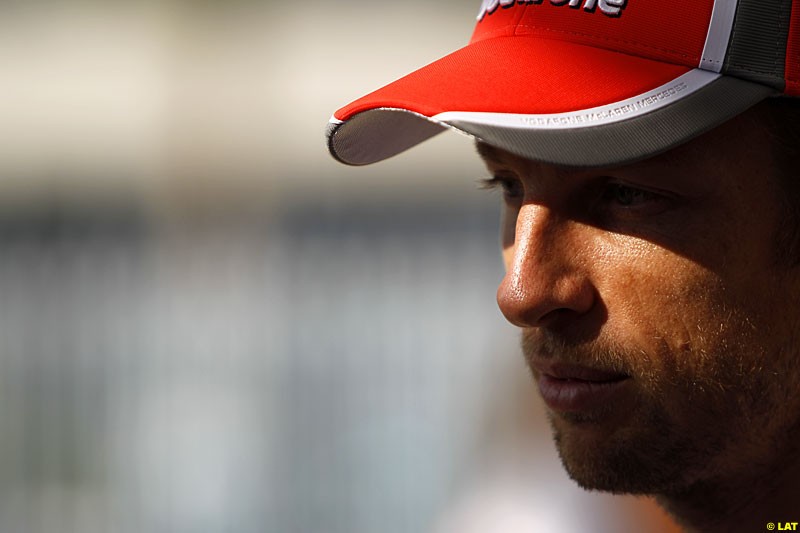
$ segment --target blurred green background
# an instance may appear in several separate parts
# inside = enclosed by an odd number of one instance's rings
[[[646,503],[581,493],[561,473],[536,395],[516,346],[516,334],[495,309],[494,291],[503,273],[497,241],[499,200],[474,185],[484,173],[468,139],[450,133],[373,168],[349,168],[331,161],[324,145],[324,129],[331,112],[357,97],[468,42],[478,1],[333,1],[3,1],[0,13],[0,532],[305,533],[656,531],[659,526]]]

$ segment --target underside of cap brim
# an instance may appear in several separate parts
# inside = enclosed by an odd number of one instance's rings
[[[600,166],[628,162],[667,150],[721,123],[778,91],[763,85],[694,68],[563,41],[519,36],[478,41],[348,105],[335,114],[328,127],[328,144],[333,157],[346,164],[365,165],[391,157],[450,128],[516,154],[541,161],[572,166]]]
[[[559,127],[559,122],[567,123],[577,113],[510,117],[501,124],[491,120],[491,114],[448,112],[431,118],[406,109],[384,108],[369,109],[356,114],[347,121],[331,120],[328,131],[329,152],[338,160],[349,165],[366,165],[392,157],[450,128],[522,157],[553,164],[573,166],[609,166],[631,162],[666,151],[727,121],[762,100],[778,93],[775,89],[732,77],[714,75],[705,85],[662,106],[630,118],[581,127],[568,126]],[[510,125],[516,117],[528,123],[528,127]],[[548,126],[536,127],[537,122]],[[582,112],[591,114],[591,109]]]
[[[444,131],[446,126],[419,114],[407,110],[394,108],[377,108],[358,113],[346,122],[331,118],[326,132],[330,153],[340,162],[351,165],[366,165],[381,161],[405,151]]]

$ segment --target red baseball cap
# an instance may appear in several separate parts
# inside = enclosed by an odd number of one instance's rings
[[[470,44],[338,110],[331,119],[327,133],[329,149],[335,158],[350,165],[365,165],[391,157],[451,127],[487,143],[531,159],[572,166],[602,166],[625,163],[663,152],[724,122],[769,96],[800,96],[800,0],[483,0]]]

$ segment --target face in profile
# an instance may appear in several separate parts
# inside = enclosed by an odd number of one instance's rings
[[[747,114],[675,150],[649,160],[613,169],[573,169],[537,163],[485,145],[478,146],[492,177],[487,183],[501,190],[504,198],[503,251],[506,275],[498,291],[498,304],[508,320],[522,329],[523,351],[548,410],[558,450],[570,475],[583,487],[618,492],[677,495],[700,487],[769,479],[764,473],[781,469],[779,460],[800,438],[800,379],[797,344],[800,281],[796,269],[781,257],[779,246],[783,214],[768,142]]]

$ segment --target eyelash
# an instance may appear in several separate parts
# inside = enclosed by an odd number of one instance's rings
[[[508,201],[520,199],[524,196],[524,192],[522,184],[519,180],[502,176],[495,176],[493,177],[479,180],[479,187],[484,190],[502,190],[504,198]]]

